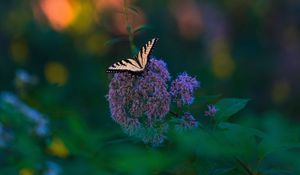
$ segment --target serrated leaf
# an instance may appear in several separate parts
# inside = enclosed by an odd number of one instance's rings
[[[225,98],[227,99],[222,99],[215,105],[218,110],[218,111],[216,115],[216,120],[219,122],[226,121],[233,115],[238,112],[245,107],[248,101],[249,101],[248,99],[230,98]]]
[[[110,40],[109,40],[105,42],[105,45],[110,46],[123,41],[127,41],[127,39],[125,38],[115,38]]]
[[[135,29],[134,33],[136,33],[140,32],[144,30],[151,30],[154,28],[152,26],[145,24],[146,25],[142,25]]]

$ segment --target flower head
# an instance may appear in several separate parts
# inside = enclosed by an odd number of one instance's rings
[[[111,114],[113,119],[122,126],[125,132],[130,135],[137,135],[141,128],[149,127],[155,125],[156,122],[164,119],[165,115],[169,112],[170,96],[167,90],[167,83],[170,79],[170,76],[165,64],[162,60],[158,60],[154,58],[151,58],[146,68],[142,74],[138,76],[134,76],[129,73],[115,73],[110,83],[107,98],[109,102]],[[144,116],[147,119],[143,119]]]
[[[197,128],[199,124],[198,123],[196,119],[188,112],[185,112],[183,116],[181,116],[181,122],[175,126],[175,129],[180,132],[191,129],[196,128]]]
[[[208,110],[206,110],[204,115],[207,116],[208,116],[212,117],[216,115],[216,113],[220,110],[218,109],[217,109],[215,105],[208,105]]]
[[[196,78],[191,77],[186,73],[185,72],[181,74],[172,82],[170,92],[171,95],[174,102],[175,101],[179,107],[185,104],[192,104],[194,99],[193,94],[194,90],[200,86],[200,82],[196,80]]]

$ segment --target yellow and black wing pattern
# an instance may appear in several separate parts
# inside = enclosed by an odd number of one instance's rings
[[[140,50],[136,57],[127,59],[123,59],[115,63],[109,67],[109,68],[105,71],[109,73],[112,72],[122,72],[139,73],[143,72],[147,64],[152,51],[158,40],[158,38],[153,38],[144,45]]]

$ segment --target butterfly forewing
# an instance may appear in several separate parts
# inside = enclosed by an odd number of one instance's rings
[[[120,72],[127,71],[133,73],[138,73],[144,71],[145,67],[146,66],[150,55],[152,50],[153,49],[155,44],[158,39],[157,38],[153,38],[153,39],[147,42],[141,49],[138,54],[134,59],[130,58],[128,59],[124,59],[115,63],[108,68],[106,72]]]
[[[142,66],[144,68],[146,65],[148,61],[149,55],[150,57],[151,52],[154,47],[156,42],[157,42],[158,38],[153,38],[153,39],[147,42],[141,49],[137,56],[137,59]]]

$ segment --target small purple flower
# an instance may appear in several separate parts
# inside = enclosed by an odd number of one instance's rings
[[[181,118],[181,122],[175,126],[175,129],[180,132],[188,130],[195,128],[197,128],[199,124],[198,123],[196,119],[188,112],[185,112],[183,116]]]
[[[176,102],[178,106],[181,106],[185,104],[192,104],[194,99],[193,94],[194,90],[200,86],[200,82],[196,80],[196,78],[191,77],[186,73],[185,72],[181,74],[172,82],[170,92],[172,99]]]
[[[215,105],[208,105],[208,110],[206,110],[204,115],[207,116],[214,117],[219,110],[220,109],[217,109]]]
[[[156,122],[164,119],[165,115],[169,112],[170,96],[167,90],[167,82],[171,79],[165,63],[161,60],[151,58],[145,70],[141,75],[137,76],[133,76],[129,73],[115,73],[110,83],[109,87],[109,91],[107,97],[109,104],[112,117],[116,122],[122,126],[125,132],[130,135],[137,135],[140,128],[149,127],[155,125]]]

